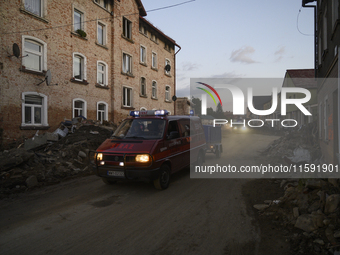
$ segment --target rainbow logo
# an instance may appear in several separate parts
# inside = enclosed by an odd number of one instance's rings
[[[216,90],[211,86],[207,84],[201,82],[197,82],[197,83],[205,86],[211,90],[217,97],[218,98],[221,105],[222,107],[222,102],[220,97]],[[217,105],[216,101],[212,93],[208,90],[203,88],[197,87],[199,89],[204,91],[208,94],[210,95],[210,96],[213,100],[215,104],[216,105]]]

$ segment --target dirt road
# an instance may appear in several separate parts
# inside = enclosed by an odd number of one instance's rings
[[[191,179],[188,168],[172,176],[170,187],[163,191],[155,190],[150,183],[138,182],[124,182],[108,187],[97,176],[90,176],[43,188],[23,194],[12,200],[0,200],[0,254],[172,254],[262,254],[266,233],[262,233],[249,204],[250,200],[243,197],[242,190],[251,181],[246,179]],[[228,134],[224,138],[224,156],[221,160],[228,160],[229,164],[239,165],[246,159],[247,163],[255,163],[257,152],[277,137],[252,134]],[[272,245],[272,253],[265,254],[285,254],[285,247],[278,249],[278,243],[267,242],[266,245]],[[215,162],[214,155],[207,155],[207,162]]]

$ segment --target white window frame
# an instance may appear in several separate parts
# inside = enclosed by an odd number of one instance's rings
[[[74,115],[75,109],[75,102],[79,101],[83,102],[83,109],[82,107],[83,112],[82,117],[83,115],[86,119],[87,117],[87,103],[84,99],[80,98],[75,98],[74,100],[73,98],[72,105],[72,118],[75,118],[75,113]]]
[[[154,79],[152,82],[152,93],[151,97],[155,99],[157,99],[157,83]]]
[[[26,67],[24,68],[26,69],[39,72],[46,71],[47,71],[47,43],[39,39],[32,36],[23,35],[22,38],[22,50],[23,54],[21,55],[25,56],[28,53],[39,55],[41,58],[41,67],[40,65],[41,70],[37,70],[26,68],[28,67],[25,64],[25,60],[26,62],[28,57],[23,57],[22,60],[22,65]],[[40,53],[25,49],[25,42],[26,40],[31,41],[37,44],[39,44],[42,48],[42,52]]]
[[[87,61],[85,55],[82,54],[78,52],[74,52],[73,55],[72,64],[73,72],[72,76],[75,80],[79,81],[83,81],[86,80],[87,74]],[[77,79],[75,76],[74,61],[76,56],[80,56],[82,60],[81,65],[82,63],[82,67],[81,70],[82,68],[81,72],[82,70],[82,75],[81,79]]]
[[[125,107],[132,107],[133,105],[133,90],[132,88],[127,86],[123,86],[122,91],[122,106]],[[130,94],[130,102],[126,102],[128,101],[128,94],[126,92],[129,92]],[[124,96],[124,90],[125,92],[126,90],[125,94]],[[124,102],[125,100],[125,104]]]
[[[170,102],[172,100],[170,99],[171,93],[171,89],[170,85],[166,85],[165,88],[165,100],[166,102]],[[169,90],[167,90],[168,87]],[[167,97],[168,94],[168,99]]]
[[[97,61],[97,84],[101,85],[102,86],[107,86],[108,84],[108,65],[103,61]],[[99,84],[99,77],[101,73],[104,75],[103,81],[102,85],[100,82]],[[104,67],[104,71],[99,70],[99,65],[103,65]]]
[[[156,52],[152,52],[152,68],[157,69],[157,53]]]
[[[145,46],[141,45],[140,46],[140,63],[146,64],[146,60],[147,58],[146,59],[147,54],[147,50]]]
[[[122,33],[124,37],[130,39],[131,41],[132,37],[132,22],[128,19],[125,17],[123,17],[123,24],[122,29],[123,27],[123,33]]]
[[[45,95],[40,93],[34,92],[23,92],[22,95],[22,121],[21,126],[48,126],[48,97]],[[41,123],[37,124],[34,123],[34,121],[31,124],[25,123],[25,107],[26,105],[30,106],[34,106],[35,105],[25,103],[25,97],[29,95],[32,95],[41,97],[42,99],[42,103],[41,107],[40,105],[38,106],[42,108],[41,109]],[[34,111],[33,113],[34,108],[33,107],[31,117],[34,119]]]
[[[165,67],[168,63],[171,68],[171,61],[170,60],[166,58],[165,61]],[[167,72],[164,68],[165,72],[166,75],[170,75],[171,69],[168,71]]]
[[[146,82],[146,78],[145,77],[141,77],[140,82],[140,95],[143,96],[147,96]],[[142,91],[142,87],[144,84],[144,92],[145,92],[143,95]],[[144,83],[142,83],[142,81],[144,78]]]
[[[132,73],[132,61],[133,63],[132,55],[129,54],[125,52],[123,52],[122,57],[123,55],[122,60],[122,71],[123,73],[132,75],[133,71]]]
[[[100,112],[102,116],[102,112],[104,116],[104,117],[102,121],[101,122],[102,125],[104,119],[104,121],[108,121],[108,105],[107,103],[103,101],[99,101],[98,103],[97,101],[97,120],[99,120],[98,117],[99,112]],[[99,110],[99,106],[102,105],[106,106],[105,107],[105,109],[103,110]]]
[[[100,45],[104,46],[107,45],[107,25],[101,21],[97,21],[97,38],[96,42]],[[102,44],[99,40],[99,26],[102,26],[103,29],[103,33]]]
[[[40,13],[38,14],[34,12],[27,8],[28,2],[30,1],[26,0],[22,0],[22,5],[25,11],[26,11],[35,15],[39,17],[43,17],[42,18],[47,14],[45,12],[46,8],[46,4],[47,4],[46,0],[40,0]]]

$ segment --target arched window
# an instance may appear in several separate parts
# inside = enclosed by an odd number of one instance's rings
[[[170,101],[170,86],[166,85],[168,86],[165,86],[165,101]]]
[[[100,101],[101,102],[97,102],[97,120],[98,120],[102,123],[104,122],[102,121],[107,121],[108,119],[108,104],[106,102]]]
[[[142,96],[146,96],[146,79],[143,77],[141,77],[140,86],[140,95]]]
[[[83,54],[79,53],[73,53],[73,77],[77,80],[81,81],[86,80],[86,58]]]
[[[37,38],[30,36],[23,36],[22,39],[23,50],[23,54],[22,63],[23,67],[26,69],[34,71],[41,72],[44,70],[47,70],[47,44],[43,41]]]
[[[77,99],[73,99],[73,118],[77,117],[82,116],[86,118],[87,118],[87,102],[84,100],[80,98],[75,98]]]
[[[47,111],[47,97],[46,95],[35,92],[23,92],[22,95],[22,126],[48,126]]]
[[[152,83],[152,98],[156,99],[157,97],[157,83],[158,82],[154,81]]]
[[[107,72],[108,74],[108,68],[106,63],[102,61],[97,61],[97,82],[99,85],[106,86],[108,85],[108,77]]]

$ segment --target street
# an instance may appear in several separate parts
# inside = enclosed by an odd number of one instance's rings
[[[254,213],[249,213],[249,206],[242,194],[242,188],[251,181],[247,179],[190,179],[189,168],[172,175],[169,189],[162,191],[155,190],[151,184],[143,182],[119,182],[113,186],[106,185],[96,176],[85,177],[42,188],[22,194],[12,200],[4,199],[0,206],[0,254],[261,254],[261,243],[266,241],[260,227],[254,217]],[[254,164],[259,150],[263,149],[278,137],[255,134],[233,134],[229,132],[223,135],[224,152],[219,162],[227,161],[232,165]],[[278,251],[275,243],[267,242],[267,245],[273,245],[272,254],[284,254],[284,249]],[[207,154],[206,158],[207,162],[217,162],[213,154]]]

